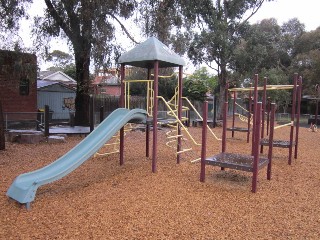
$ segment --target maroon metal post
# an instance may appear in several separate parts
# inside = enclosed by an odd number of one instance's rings
[[[1,112],[0,117],[0,150],[4,150],[6,149],[5,146],[6,145],[5,142],[5,132],[4,121],[3,110],[1,100],[0,98],[0,114]],[[42,119],[41,118],[41,116],[39,117],[40,114],[38,113],[37,115],[38,119]],[[37,126],[38,129],[39,127],[39,123],[40,125],[41,121],[38,121]],[[39,112],[39,110],[37,111]]]
[[[251,120],[252,104],[252,92],[250,89],[249,93],[248,108],[248,121],[247,126],[248,130],[247,135],[247,143],[249,143],[250,137],[250,126],[251,128],[250,124]],[[251,83],[250,86],[251,88]]]
[[[317,125],[318,125],[318,120],[317,122],[318,116],[319,102],[318,97],[316,100],[315,116],[315,120],[314,124]]]
[[[226,152],[226,137],[227,121],[227,115],[228,107],[228,103],[227,100],[224,104],[223,115],[223,124],[222,141],[222,151],[223,153]]]
[[[49,106],[47,105],[45,105],[44,118],[44,134],[47,138],[49,135],[49,113],[50,115],[49,110]]]
[[[150,152],[150,126],[151,122],[147,119],[146,126],[146,157],[149,158]],[[152,69],[148,68],[148,74],[147,79],[150,80],[151,78],[151,70]],[[147,102],[147,106],[150,106],[151,104],[151,98],[150,98],[146,100]],[[149,109],[147,109],[147,112],[149,112]],[[146,90],[149,91],[149,89]],[[151,97],[150,94],[149,96]]]
[[[257,88],[258,84],[258,74],[255,74],[254,81],[254,89],[253,104],[254,102],[253,111],[253,133],[256,131],[256,120],[257,110],[258,94]],[[255,154],[254,153],[254,150],[255,134],[253,134],[252,135],[252,148],[251,155]]]
[[[302,77],[300,76],[298,80],[298,85],[297,108],[296,115],[297,113],[296,122],[296,128],[295,145],[295,149],[294,158],[297,159],[298,151],[298,142],[299,136],[300,118],[301,104],[302,86]]]
[[[150,134],[150,122],[147,121],[146,126],[146,157],[149,158],[149,153],[150,151],[149,152],[150,147],[149,149]]]
[[[267,106],[266,104],[267,110],[267,121],[266,134],[268,137],[269,133],[269,127],[270,117],[271,103],[271,99],[269,96],[267,99]]]
[[[271,180],[271,175],[272,163],[273,145],[274,128],[275,110],[275,103],[271,104],[271,113],[270,126],[270,130],[268,150],[268,157],[269,161],[267,169],[267,179],[270,180]]]
[[[235,116],[236,102],[236,91],[234,91],[233,94],[233,111],[232,126],[232,137],[234,137],[234,132],[235,120]]]
[[[125,104],[125,88],[124,84],[125,74],[125,65],[123,64],[121,64],[120,72],[121,84],[121,88],[120,103],[120,107],[122,107],[123,108]],[[123,165],[124,163],[124,128],[123,126],[120,130],[120,143],[119,147],[120,155],[120,165]]]
[[[125,64],[121,64],[120,71],[121,88],[120,101],[119,103],[120,107],[124,107],[125,97],[125,85],[124,81],[125,77]]]
[[[297,80],[298,76],[296,73],[294,76],[294,86],[292,96],[292,106],[291,119],[291,123],[292,123],[290,127],[290,140],[289,151],[289,155],[288,164],[291,165],[292,160],[293,142],[294,129],[295,111],[296,105],[297,87]]]
[[[222,153],[225,153],[226,151],[226,138],[227,122],[227,117],[228,107],[228,103],[227,100],[224,104],[223,113],[223,123],[222,140]],[[223,170],[226,168],[222,167],[221,166],[221,170]]]
[[[178,95],[178,118],[181,122],[182,116],[182,75],[183,67],[181,66],[179,66],[179,70],[178,87],[179,90]],[[182,145],[181,128],[180,124],[178,124],[177,131],[178,129],[177,148],[177,162],[179,165],[180,161],[180,156],[179,152],[180,152],[182,148],[181,143]]]
[[[206,155],[207,137],[207,127],[208,109],[208,103],[206,100],[203,104],[203,117],[202,134],[202,138],[201,155],[201,164],[200,177],[200,181],[203,182],[205,181],[205,163]]]
[[[93,98],[91,95],[89,98],[89,119],[90,131],[91,133],[94,129],[94,103]]]
[[[153,109],[153,144],[152,163],[152,171],[154,174],[157,170],[156,164],[157,162],[157,122],[158,104],[158,76],[159,66],[159,62],[160,61],[156,60],[154,62],[154,90],[154,97],[153,102],[154,100]]]
[[[261,120],[262,124],[261,129],[261,138],[264,138],[264,126],[265,120],[266,104],[266,94],[267,96],[266,91],[267,79],[265,76],[264,80],[262,102],[262,116]],[[261,145],[260,148],[260,153],[263,153],[263,145]]]
[[[253,145],[253,168],[252,187],[252,192],[255,193],[257,189],[258,170],[259,152],[260,133],[261,119],[261,112],[262,104],[260,101],[259,103],[255,103],[256,105],[255,111],[254,116],[255,114],[254,120],[255,118],[254,125],[254,129],[253,136],[254,134],[253,140],[254,138]]]
[[[100,106],[100,110],[99,108],[100,112],[99,110],[100,115],[99,113],[100,119],[100,124],[104,119],[104,106]]]

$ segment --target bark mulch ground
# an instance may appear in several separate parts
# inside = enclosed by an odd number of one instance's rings
[[[30,211],[7,197],[6,192],[16,176],[45,166],[64,154],[83,138],[76,136],[69,136],[66,143],[47,144],[49,143],[31,144],[6,143],[6,150],[0,152],[0,239],[320,239],[320,169],[319,152],[320,132],[311,132],[305,127],[301,127],[300,131],[298,159],[293,159],[292,165],[288,165],[288,149],[274,148],[272,180],[266,180],[266,168],[259,171],[258,193],[251,193],[251,174],[229,169],[222,171],[218,167],[206,166],[206,183],[199,182],[200,163],[191,163],[190,160],[200,157],[199,146],[192,152],[183,154],[181,165],[176,163],[174,150],[166,146],[165,129],[159,131],[157,173],[151,173],[151,159],[145,158],[145,134],[140,131],[128,132],[125,138],[125,164],[119,167],[119,155],[115,154],[103,157],[93,157],[63,179],[39,188],[34,202],[32,202]],[[231,132],[228,132],[227,152],[249,153],[251,148],[246,142],[246,133],[236,132],[235,137],[231,139]],[[209,136],[208,155],[220,152],[222,143]],[[289,126],[275,130],[275,139],[289,139]],[[189,128],[199,143],[201,138],[201,128]],[[214,132],[221,137],[221,128],[215,128]],[[185,141],[186,146],[191,145],[190,141]]]

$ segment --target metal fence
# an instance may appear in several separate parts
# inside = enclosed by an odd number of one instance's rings
[[[18,129],[22,129],[20,130],[27,129],[39,129],[39,125],[44,123],[44,112],[5,112],[3,113],[4,119],[4,124],[5,130]]]

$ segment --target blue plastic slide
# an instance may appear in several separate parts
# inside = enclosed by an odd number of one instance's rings
[[[146,119],[146,111],[141,109],[136,109],[130,110],[123,108],[119,108],[111,113],[102,123],[83,140],[77,145],[63,156],[50,164],[40,169],[27,173],[19,175],[14,181],[7,192],[7,196],[21,203],[26,203],[28,208],[35,197],[38,187],[52,182],[62,178],[74,170],[93,155],[127,123],[132,121],[139,122],[144,122]]]

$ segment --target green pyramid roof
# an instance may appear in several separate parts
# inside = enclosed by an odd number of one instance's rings
[[[170,67],[185,66],[185,61],[181,57],[172,51],[165,45],[156,38],[155,37],[151,37],[145,41],[146,42],[141,43],[131,50],[121,55],[118,61],[118,63],[139,67],[146,68],[153,68],[155,59],[159,61],[159,67],[162,68],[166,67]]]

